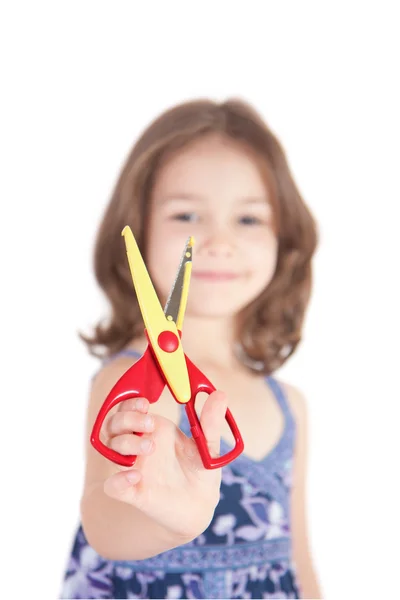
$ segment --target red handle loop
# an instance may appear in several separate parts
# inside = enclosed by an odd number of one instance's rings
[[[105,445],[100,439],[100,432],[106,416],[117,404],[130,398],[145,397],[152,403],[157,401],[161,394],[166,382],[155,361],[149,346],[143,355],[117,382],[109,393],[100,410],[94,424],[90,439],[93,446],[97,451],[108,459],[121,466],[130,467],[134,465],[137,459],[137,455],[123,455]],[[205,469],[215,469],[229,464],[243,452],[244,446],[241,435],[229,408],[226,413],[226,419],[235,440],[235,447],[222,457],[211,457],[206,439],[195,409],[195,400],[198,393],[203,392],[210,394],[216,389],[199,369],[191,361],[185,354],[191,385],[191,399],[186,405],[186,411],[190,424],[192,434],[198,448]],[[135,435],[143,435],[141,432]]]
[[[153,356],[149,346],[139,360],[128,369],[116,383],[105,400],[99,412],[94,424],[90,438],[92,446],[102,455],[113,462],[122,466],[129,467],[135,464],[137,455],[123,455],[105,445],[100,439],[100,432],[105,418],[111,409],[121,402],[132,398],[143,397],[147,398],[150,403],[156,402],[160,396],[165,386],[165,381],[154,360]],[[134,432],[137,436],[143,436],[142,432]]]
[[[125,400],[141,396],[138,392],[130,390],[130,391],[115,395],[112,390],[101,407],[93,427],[90,440],[94,448],[105,457],[116,464],[127,467],[133,466],[135,464],[137,456],[135,455],[123,455],[105,445],[100,439],[100,431],[106,416],[111,409],[119,403]],[[139,436],[144,435],[139,432],[135,434]]]
[[[237,425],[230,410],[228,408],[225,417],[227,422],[234,437],[235,443],[234,448],[222,456],[216,457],[211,457],[205,436],[195,409],[195,400],[198,393],[203,392],[210,394],[217,389],[213,385],[197,367],[191,362],[189,358],[185,355],[187,365],[190,376],[192,396],[191,399],[185,406],[186,411],[191,428],[191,432],[200,454],[203,464],[206,469],[213,469],[222,467],[228,464],[238,457],[243,452],[244,448],[243,440]]]
[[[200,454],[203,464],[206,469],[211,469],[220,468],[228,464],[238,457],[244,451],[244,444],[240,433],[236,423],[229,409],[227,409],[226,415],[226,419],[228,423],[235,440],[235,444],[234,448],[224,455],[219,457],[211,457],[208,448],[207,442],[194,407],[194,401],[192,398],[186,405],[186,411],[191,427],[191,432]]]

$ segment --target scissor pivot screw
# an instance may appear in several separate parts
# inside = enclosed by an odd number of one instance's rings
[[[179,339],[173,332],[169,331],[164,331],[159,334],[158,339],[158,344],[161,349],[166,352],[172,353],[172,352],[176,351],[179,346]]]

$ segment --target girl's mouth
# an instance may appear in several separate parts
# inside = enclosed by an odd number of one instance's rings
[[[192,277],[198,279],[217,282],[224,281],[229,281],[233,280],[238,279],[239,275],[235,273],[226,271],[192,271]]]

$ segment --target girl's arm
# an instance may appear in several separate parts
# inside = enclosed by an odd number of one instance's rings
[[[179,406],[166,393],[157,403],[149,406],[147,401],[140,407],[136,405],[136,400],[128,400],[114,408],[115,414],[110,417],[103,431],[113,449],[128,455],[140,453],[133,469],[120,467],[101,456],[91,445],[89,439],[92,426],[103,402],[114,384],[132,364],[124,359],[118,359],[103,368],[93,383],[88,412],[87,443],[87,455],[84,490],[81,505],[82,526],[90,545],[103,557],[113,560],[139,560],[153,556],[193,540],[206,529],[211,520],[220,496],[221,469],[208,470],[204,468],[194,440],[184,435],[177,425],[179,421]],[[209,396],[201,413],[200,422],[213,457],[218,455],[222,429],[224,425],[227,402],[225,395],[216,391]],[[140,443],[144,438],[133,435],[133,431],[147,432],[144,419],[148,409],[152,415],[153,425],[149,434],[154,444],[146,455],[140,449]],[[135,481],[129,480],[130,475],[135,475]]]
[[[291,505],[291,517],[293,541],[293,555],[296,566],[303,598],[311,600],[322,598],[320,586],[314,568],[308,537],[307,508],[307,477],[307,411],[305,398],[296,388],[286,385],[290,405],[296,421],[296,440],[293,473],[293,487]]]
[[[100,482],[85,489],[81,502],[81,513],[82,525],[87,539],[91,547],[102,557],[109,560],[142,560],[156,555],[188,542],[191,538],[179,537],[169,532],[136,508],[111,498],[104,493],[104,482]]]
[[[173,534],[150,518],[137,508],[127,503],[112,498],[104,492],[104,481],[118,470],[123,470],[99,454],[91,445],[89,440],[92,427],[100,407],[113,385],[131,365],[132,361],[122,357],[101,370],[93,383],[88,409],[86,439],[86,467],[84,488],[81,500],[81,518],[84,531],[89,543],[102,557],[112,560],[139,560],[153,556],[189,541],[186,537]],[[171,401],[168,405],[172,413],[167,415],[164,408],[163,415],[174,421],[175,417],[176,404]]]

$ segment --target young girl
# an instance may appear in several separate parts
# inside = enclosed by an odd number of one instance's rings
[[[294,183],[281,146],[257,113],[242,101],[229,101],[219,104],[204,100],[186,103],[169,110],[150,125],[134,147],[124,167],[98,233],[95,254],[96,276],[112,307],[110,320],[97,326],[93,336],[84,338],[91,352],[106,359],[93,382],[88,410],[87,463],[81,506],[82,523],[76,535],[63,586],[62,598],[321,598],[307,540],[305,487],[307,442],[306,404],[299,390],[274,378],[272,373],[284,363],[298,345],[311,287],[311,260],[316,247],[316,226]],[[90,432],[98,412],[111,387],[142,353],[147,345],[121,234],[126,224],[132,228],[161,301],[166,302],[187,237],[195,236],[193,268],[182,339],[185,352],[220,391],[196,401],[211,455],[226,454],[231,442],[224,414],[228,405],[244,438],[245,452],[225,468],[205,470],[191,436],[185,411],[166,390],[157,403],[150,405],[146,399],[124,401],[104,425],[104,438],[110,447],[124,454],[138,454],[134,468],[121,468],[101,456],[89,445]]]

